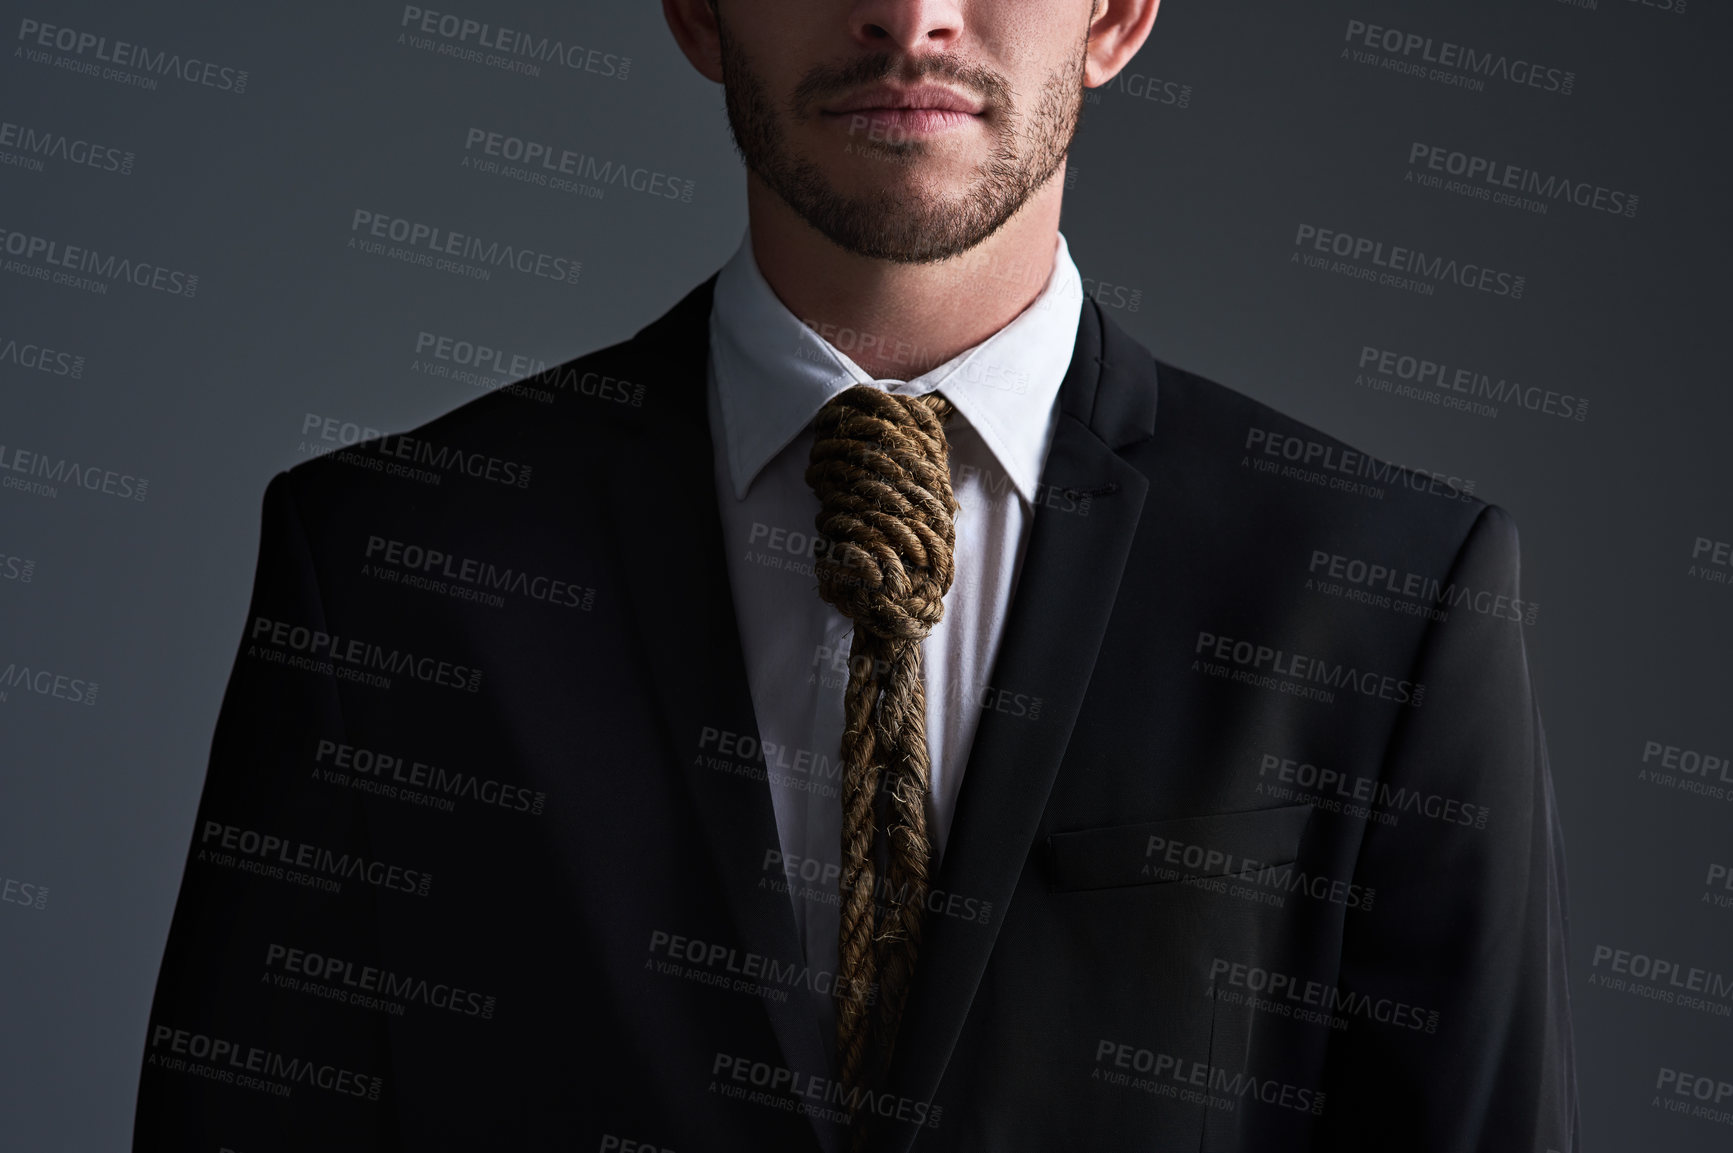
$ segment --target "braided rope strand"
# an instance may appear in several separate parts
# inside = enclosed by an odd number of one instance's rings
[[[857,632],[851,645],[849,682],[845,692],[845,722],[842,751],[844,771],[842,790],[843,819],[839,962],[836,978],[840,1077],[845,1085],[858,1084],[867,1066],[870,1021],[868,993],[876,978],[878,956],[872,945],[874,922],[872,897],[877,882],[872,852],[873,804],[880,785],[881,768],[875,727],[871,720],[872,703],[876,696],[876,662],[867,650],[874,647],[864,633]]]
[[[920,946],[929,884],[928,868],[931,853],[926,808],[930,792],[930,763],[925,734],[925,697],[919,645],[909,645],[893,672],[885,711],[902,717],[904,728],[894,746],[895,758],[888,767],[886,785],[889,812],[885,830],[889,849],[886,877],[889,900],[876,938],[881,952],[878,964],[880,1002],[878,1064],[875,1073],[881,1076],[889,1065]],[[908,695],[906,705],[890,701],[893,693]]]

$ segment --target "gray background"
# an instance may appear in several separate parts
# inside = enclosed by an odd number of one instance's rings
[[[438,333],[556,362],[632,334],[728,258],[744,225],[743,177],[726,132],[721,95],[678,55],[656,4],[454,3],[444,9],[632,58],[625,80],[548,65],[533,78],[400,45],[400,5],[38,3],[4,5],[0,120],[133,152],[131,173],[106,172],[1,146],[0,228],[155,262],[200,276],[191,299],[116,282],[103,296],[0,270],[0,443],[149,479],[143,502],[63,486],[54,498],[0,488],[0,668],[15,663],[100,683],[92,706],[13,689],[0,704],[0,880],[48,889],[42,908],[0,903],[0,1147],[84,1151],[126,1148],[151,994],[187,847],[217,709],[244,622],[266,480],[303,458],[306,414],[401,430],[478,395],[478,387],[414,371],[416,333]],[[1707,899],[1709,866],[1733,864],[1733,803],[1639,779],[1646,741],[1732,756],[1733,587],[1688,576],[1694,539],[1733,540],[1725,358],[1730,27],[1726,4],[1659,0],[1294,3],[1169,0],[1126,82],[1086,106],[1063,227],[1078,265],[1113,317],[1161,357],[1233,386],[1387,459],[1467,479],[1522,527],[1524,596],[1541,606],[1527,634],[1570,853],[1571,972],[1586,1150],[1729,1148],[1733,1126],[1669,1113],[1654,1103],[1662,1066],[1733,1082],[1733,1021],[1592,984],[1597,945],[1733,975],[1733,910]],[[484,283],[370,256],[347,247],[357,207],[582,259],[575,286],[500,271]],[[1520,301],[1444,284],[1425,297],[1293,263],[1302,222],[1479,262],[1527,277]],[[1405,182],[1411,144],[1434,144],[1639,195],[1634,219],[1555,202],[1544,216]],[[1570,96],[1490,79],[1480,93],[1343,59],[1348,20],[1384,24],[1575,72]],[[1356,385],[1361,347],[1386,347],[1589,399],[1581,423],[1505,405],[1490,418]],[[596,200],[463,168],[469,129],[505,132],[695,182],[689,204],[611,186]],[[249,73],[243,95],[165,77],[150,91],[31,60],[16,37],[27,18],[208,59]],[[15,351],[32,344],[84,357],[78,378],[28,369]],[[1188,86],[1184,105],[1132,95],[1132,73],[1165,98]]]

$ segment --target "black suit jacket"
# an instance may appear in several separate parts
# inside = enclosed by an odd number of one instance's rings
[[[1566,987],[1563,857],[1542,731],[1524,653],[1516,530],[1507,514],[1439,480],[1394,470],[1245,397],[1158,360],[1086,301],[1031,535],[991,684],[960,687],[982,710],[889,1083],[870,1099],[882,1150],[1576,1150],[1576,1103]],[[813,1010],[829,979],[802,966],[780,857],[766,771],[803,771],[797,750],[760,750],[729,592],[704,399],[711,279],[634,337],[467,404],[411,432],[343,448],[278,474],[268,486],[250,617],[225,698],[146,1038],[134,1148],[139,1150],[824,1150],[845,1148]]]

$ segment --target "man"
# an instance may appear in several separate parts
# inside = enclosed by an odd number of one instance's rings
[[[140,1149],[1202,1150],[1576,1150],[1576,1104],[1565,977],[1563,860],[1544,742],[1524,654],[1516,533],[1508,516],[1443,479],[1397,469],[1148,354],[1087,300],[1058,228],[1065,157],[1085,88],[1111,80],[1149,35],[1158,0],[663,0],[669,26],[694,67],[725,86],[729,120],[748,169],[748,236],[726,266],[639,334],[429,422],[279,474],[269,486],[250,618],[223,708],[148,1032],[134,1145]]]

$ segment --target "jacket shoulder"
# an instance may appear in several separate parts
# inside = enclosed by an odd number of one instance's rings
[[[1476,494],[1473,480],[1385,459],[1205,375],[1150,356],[1151,374],[1158,395],[1154,433],[1138,457],[1153,479],[1212,493],[1216,513],[1232,523],[1269,525],[1290,533],[1308,531],[1345,539],[1363,539],[1434,554],[1442,546],[1454,550],[1490,508],[1497,519],[1509,516]]]
[[[367,491],[369,477],[407,476],[400,464],[497,480],[506,471],[516,478],[569,473],[604,455],[593,450],[615,437],[654,422],[702,420],[706,332],[715,278],[713,274],[633,335],[493,389],[414,426],[348,443],[329,443],[327,451],[288,470],[295,491],[302,493],[336,492],[360,496]]]

